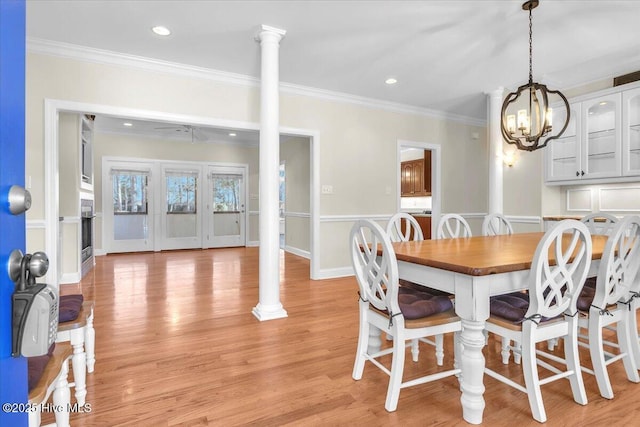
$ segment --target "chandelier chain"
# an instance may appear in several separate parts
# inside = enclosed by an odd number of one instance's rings
[[[532,11],[533,7],[529,5],[529,84],[532,84],[533,80],[532,75]]]

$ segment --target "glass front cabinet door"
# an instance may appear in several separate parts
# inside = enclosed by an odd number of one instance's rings
[[[640,88],[637,88],[623,92],[623,171],[623,175],[629,176],[640,175]]]
[[[580,103],[574,103],[570,105],[570,119],[566,130],[560,138],[550,141],[546,149],[547,181],[564,181],[579,178],[580,162],[580,127],[578,124],[580,121]],[[566,111],[564,107],[556,106],[553,110],[553,119],[554,123],[564,123],[566,116]]]
[[[620,176],[622,164],[621,159],[621,94],[617,93],[588,100],[582,102],[582,121],[583,137],[582,166],[579,172],[581,178],[604,178]]]

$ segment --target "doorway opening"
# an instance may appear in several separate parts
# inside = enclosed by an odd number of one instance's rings
[[[281,161],[279,168],[279,244],[281,249],[285,249],[285,215],[286,191],[285,162]]]
[[[413,141],[399,140],[397,147],[397,192],[398,196],[397,203],[397,212],[407,212],[430,216],[431,230],[435,230],[441,215],[441,146],[437,144]],[[422,164],[424,168],[423,173],[428,167],[430,171],[421,183],[421,189],[428,187],[428,191],[408,197],[402,197],[408,193],[407,187],[408,183],[406,173],[415,173],[415,170],[403,170],[403,161],[407,165],[413,160],[424,159]],[[431,182],[426,183],[427,179]]]
[[[51,196],[46,199],[45,216],[45,249],[53,259],[48,273],[45,279],[55,283],[59,282],[57,263],[60,254],[58,249],[59,231],[59,217],[58,204],[60,193],[58,177],[60,169],[60,147],[58,131],[58,117],[60,113],[100,115],[113,118],[148,121],[169,124],[176,123],[193,126],[202,126],[220,129],[235,129],[257,131],[260,126],[256,123],[217,119],[207,117],[186,115],[103,105],[51,99],[46,99],[44,108],[45,192]],[[281,127],[281,138],[299,138],[308,144],[306,172],[310,184],[305,188],[309,203],[307,212],[302,212],[307,219],[306,224],[309,242],[307,256],[310,260],[310,279],[318,279],[322,277],[319,265],[319,251],[320,247],[319,234],[320,227],[319,208],[320,193],[319,188],[319,132],[294,128]],[[248,238],[248,244],[258,244],[257,216],[259,215],[259,207],[253,210],[246,209],[245,213],[249,216],[247,223],[251,225],[252,234]],[[258,200],[257,191],[253,191],[248,194],[248,201]],[[102,212],[96,212],[99,222],[103,222],[101,216]],[[293,216],[299,216],[300,212],[293,212]]]

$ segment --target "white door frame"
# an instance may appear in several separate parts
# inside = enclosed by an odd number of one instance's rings
[[[441,148],[440,144],[435,144],[431,143],[405,140],[397,140],[397,155],[396,166],[398,169],[396,174],[397,184],[397,205],[396,212],[400,212],[401,208],[401,173],[400,169],[401,157],[401,152],[402,148],[414,148],[428,150],[432,151],[431,169],[432,191],[432,212],[431,216],[432,228],[432,237],[441,215],[441,174],[442,170],[441,163]]]
[[[45,250],[53,259],[44,281],[58,284],[57,245],[59,229],[59,209],[58,205],[59,195],[58,166],[59,147],[58,134],[58,113],[63,112],[86,114],[106,115],[132,119],[146,120],[171,123],[181,123],[199,126],[225,127],[238,129],[259,130],[259,123],[180,114],[98,104],[52,99],[44,99],[44,157],[45,169],[44,173],[45,215]],[[320,217],[320,174],[319,170],[320,150],[319,131],[287,127],[280,127],[280,134],[297,135],[309,138],[311,145],[311,177],[310,181],[311,207],[311,279],[321,279],[319,260],[320,254]]]

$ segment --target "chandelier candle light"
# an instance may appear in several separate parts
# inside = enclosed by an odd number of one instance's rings
[[[507,143],[516,145],[519,150],[533,151],[546,146],[549,141],[559,138],[567,128],[570,117],[570,111],[569,104],[565,96],[559,91],[549,90],[545,85],[533,82],[532,63],[532,10],[538,6],[539,0],[529,0],[522,5],[522,10],[529,10],[529,79],[528,83],[519,87],[516,91],[507,95],[502,106],[501,117],[501,129],[503,137]],[[566,113],[565,122],[556,127],[562,129],[556,134],[552,134],[552,109],[549,105],[549,94],[554,94],[563,101]]]

